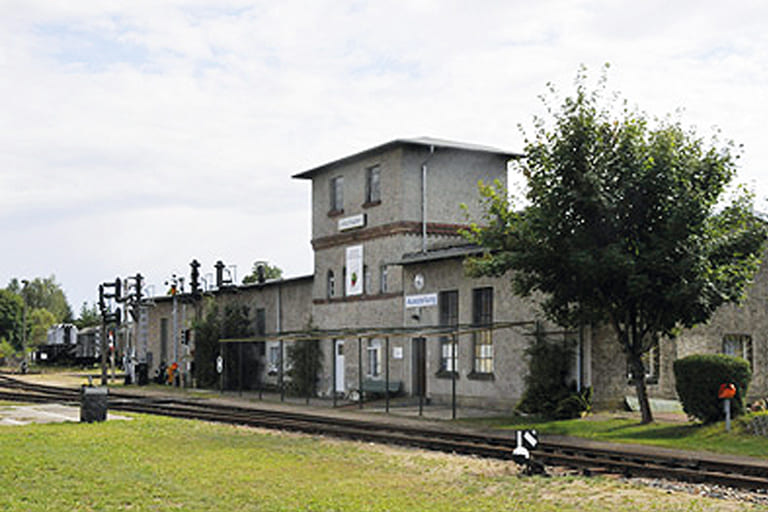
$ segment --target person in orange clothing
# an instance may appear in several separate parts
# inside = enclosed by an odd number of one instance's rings
[[[174,384],[174,379],[178,368],[178,364],[175,362],[168,367],[167,371],[168,375],[167,378],[167,382],[170,386]]]

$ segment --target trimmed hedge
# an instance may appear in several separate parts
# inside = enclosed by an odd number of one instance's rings
[[[731,403],[731,413],[734,418],[745,411],[744,400],[752,376],[750,367],[748,362],[741,358],[719,354],[698,354],[679,359],[674,362],[674,370],[677,393],[687,414],[706,423],[716,422],[724,419],[723,403],[717,396],[721,383],[732,383],[736,385],[737,390],[734,398]]]

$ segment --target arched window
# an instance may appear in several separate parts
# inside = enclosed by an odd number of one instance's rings
[[[332,298],[335,294],[335,279],[334,272],[329,269],[327,275],[327,298]]]

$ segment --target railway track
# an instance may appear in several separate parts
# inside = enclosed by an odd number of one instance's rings
[[[151,398],[111,392],[109,396],[109,408],[115,410],[235,424],[332,436],[362,441],[401,445],[446,452],[508,460],[512,460],[515,441],[513,436],[492,432],[464,432],[421,425],[417,426],[344,417],[313,414],[253,407],[234,406],[173,398]],[[534,467],[559,466],[577,469],[587,474],[612,473],[635,477],[649,477],[719,485],[768,493],[768,461],[697,454],[637,446],[594,445],[577,441],[552,440],[544,437],[533,454]],[[59,402],[80,403],[80,391],[75,389],[25,383],[5,376],[0,376],[0,395],[0,399],[33,402]]]

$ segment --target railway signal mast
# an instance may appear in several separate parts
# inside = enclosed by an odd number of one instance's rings
[[[126,313],[130,315],[136,327],[133,339],[134,340],[129,349],[127,346],[126,361],[126,371],[130,377],[130,382],[136,382],[136,375],[137,345],[140,337],[144,336],[143,342],[144,348],[144,358],[140,361],[145,363],[146,355],[146,330],[142,330],[141,314],[142,302],[142,275],[139,273],[124,279],[126,293],[122,300],[125,304]]]
[[[102,318],[102,327],[100,352],[101,360],[101,385],[106,386],[108,382],[107,361],[107,326],[112,325],[119,326],[122,319],[121,309],[118,307],[112,308],[111,298],[121,303],[122,293],[122,284],[119,277],[113,282],[106,282],[99,285],[99,306]]]

